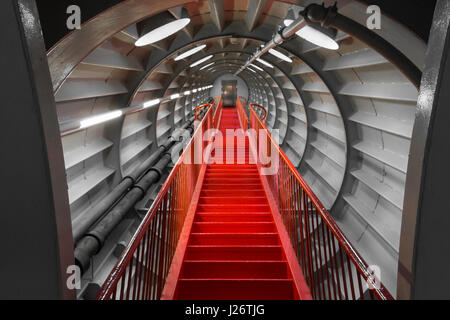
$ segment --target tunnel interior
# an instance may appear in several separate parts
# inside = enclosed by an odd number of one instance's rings
[[[353,245],[369,264],[380,266],[383,282],[394,297],[397,290],[397,270],[406,174],[418,92],[416,88],[394,65],[363,42],[340,31],[336,35],[338,50],[328,50],[296,36],[285,42],[237,75],[234,75],[248,59],[278,31],[292,4],[288,1],[267,1],[237,0],[192,2],[179,0],[168,3],[164,1],[144,2],[138,5],[118,4],[86,21],[82,29],[56,42],[47,53],[51,73],[63,148],[72,226],[76,226],[110,191],[157,150],[171,134],[191,117],[194,108],[222,94],[222,81],[236,80],[237,96],[266,108],[268,130],[277,131],[281,147],[298,171],[332,215]],[[78,296],[90,297],[101,285],[155,197],[170,169],[170,165],[160,180],[133,209],[107,239],[102,249],[92,260],[90,270],[83,275],[83,287]],[[382,29],[373,31],[392,44],[422,70],[427,43],[406,27],[382,11],[381,18]],[[145,23],[164,13],[180,20],[184,12],[188,14],[191,22],[178,32],[157,42],[142,46],[136,45]],[[357,1],[336,1],[340,13],[362,24],[367,23],[366,3]],[[111,120],[82,126],[83,121],[99,115],[111,115]],[[66,57],[63,48],[72,48],[82,59]],[[57,73],[61,61],[68,61],[66,76]],[[96,23],[102,32],[94,35],[88,27]],[[323,1],[299,1],[299,7]],[[116,23],[108,21],[109,14],[120,16]],[[197,52],[184,58],[176,58],[192,50]]]

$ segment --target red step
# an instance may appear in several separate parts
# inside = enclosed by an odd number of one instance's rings
[[[212,188],[206,189],[201,192],[201,196],[204,197],[218,196],[223,197],[234,197],[238,196],[243,197],[252,196],[256,196],[260,197],[265,195],[263,189],[236,189],[224,190],[219,187],[217,188]]]
[[[217,212],[219,213],[197,213],[195,218],[197,222],[272,222],[272,217],[270,213],[223,213]]]
[[[181,299],[188,300],[224,300],[228,299],[243,300],[288,300],[294,298],[293,289],[293,284],[291,280],[283,279],[197,279],[180,279],[178,285],[178,294]]]
[[[192,229],[192,232],[205,233],[223,233],[236,232],[240,233],[257,232],[257,233],[264,232],[274,232],[275,230],[273,222],[194,222]]]
[[[205,176],[205,178],[204,182],[207,183],[212,183],[216,182],[227,184],[232,184],[239,185],[244,183],[249,184],[256,183],[260,182],[260,181],[259,177],[250,178],[234,177],[226,177],[218,179],[210,176]]]
[[[235,165],[237,164],[224,163],[222,164],[214,164],[210,165],[211,167],[212,168],[208,168],[206,174],[211,174],[230,173],[237,174],[242,173],[251,174],[255,174],[259,175],[258,171],[255,169],[250,169],[246,166],[251,166],[255,167],[255,164],[250,164],[238,166]],[[228,168],[224,167],[217,167],[220,166],[228,166]]]
[[[190,260],[241,260],[245,261],[250,260],[263,260],[280,261],[283,257],[281,246],[271,246],[263,245],[259,246],[241,245],[192,245],[193,246],[188,246],[185,259]]]
[[[255,164],[251,164],[239,165],[238,166],[234,164],[212,164],[214,165],[210,165],[207,170],[249,170],[247,169],[253,170],[257,170]]]
[[[287,268],[285,263],[281,261],[218,261],[210,260],[202,261],[186,260],[182,272],[182,278],[187,279],[199,279],[203,278],[212,279],[244,279],[248,278],[253,279],[282,279],[288,276]]]
[[[267,212],[269,209],[268,205],[264,204],[246,204],[241,204],[197,204],[198,211],[207,212],[253,212]]]
[[[231,233],[192,233],[190,239],[190,244],[193,245],[278,245],[279,243],[278,235],[275,233],[240,233],[235,232]]]
[[[228,173],[206,173],[206,178],[217,179],[226,179],[230,178],[237,179],[259,179],[259,175],[252,173],[251,173],[241,172],[243,173],[237,172],[234,173],[232,172]]]
[[[266,198],[264,197],[255,197],[257,196],[245,197],[242,196],[238,197],[233,197],[211,196],[204,196],[199,198],[199,203],[204,204],[244,204],[242,203],[249,204],[262,204],[266,203]]]
[[[230,184],[226,184],[218,182],[219,183],[216,183],[212,182],[208,184],[204,183],[202,191],[209,190],[214,190],[233,191],[237,190],[240,191],[256,190],[260,191],[263,190],[260,184],[258,183],[250,184],[252,183],[240,184],[238,186]]]

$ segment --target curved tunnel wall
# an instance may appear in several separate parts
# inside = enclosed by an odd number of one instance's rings
[[[268,54],[262,57],[273,65],[274,69],[257,63],[264,71],[244,71],[239,75],[247,85],[249,102],[264,105],[268,110],[267,124],[270,130],[279,129],[282,148],[367,262],[381,267],[383,281],[395,296],[399,237],[407,162],[417,95],[417,90],[395,67],[363,43],[339,32],[340,50],[334,51],[319,48],[298,38],[287,42],[277,49],[295,60],[291,65]],[[256,17],[247,11],[249,1],[227,1],[223,21],[210,13],[214,11],[207,3],[187,3],[186,7],[191,15],[191,26],[168,39],[145,47],[134,47],[138,32],[133,22],[96,47],[69,75],[55,95],[61,128],[90,115],[112,110],[133,108],[145,101],[211,84],[223,75],[233,73],[263,43],[269,40],[290,5],[283,1],[275,1]],[[105,195],[125,175],[153,152],[160,142],[170,134],[194,107],[206,101],[214,92],[203,91],[146,109],[128,113],[124,117],[86,129],[66,134],[62,137],[73,224],[80,215],[89,214],[89,208]],[[384,16],[382,20],[383,29],[378,32],[422,68],[425,44],[396,22]],[[363,24],[365,7],[357,2],[343,2],[340,12]],[[213,53],[216,64],[203,70],[188,67],[191,63]],[[178,54],[200,44],[207,44],[206,48],[195,55],[177,62],[172,59]]]

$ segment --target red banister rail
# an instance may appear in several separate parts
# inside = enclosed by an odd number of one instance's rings
[[[213,108],[213,118],[216,119],[221,115],[218,115],[217,112],[221,108],[218,108],[220,103],[222,103],[221,98],[222,97],[214,97],[213,99],[213,103],[207,103],[197,106],[194,110],[194,116],[195,120],[200,121],[202,121],[201,120],[199,116],[199,111],[204,108],[211,107]]]
[[[260,117],[260,119],[264,124],[267,117],[267,113],[266,109],[262,106],[258,104],[249,104],[251,110],[254,107],[258,108],[263,111],[263,115],[264,116]]]
[[[245,97],[239,96],[238,98],[241,102],[245,108],[243,109],[246,109],[247,103],[247,99]]]
[[[236,106],[239,118],[240,123],[243,130],[247,130],[248,126],[248,118],[245,110],[240,98],[238,98],[236,104]]]
[[[218,128],[219,124],[220,123],[218,123],[221,116],[222,108],[223,104],[222,100],[220,96],[216,96],[218,97],[214,97],[213,110],[213,126],[214,128]]]
[[[273,167],[275,160],[278,170],[263,176],[277,204],[285,226],[311,292],[313,299],[363,299],[368,297],[372,299],[389,300],[393,299],[389,292],[373,274],[364,260],[354,248],[324,206],[301,176],[273,138],[255,111],[251,107],[250,112],[250,129],[255,129],[254,139],[257,155],[260,151],[260,143],[267,143],[265,147],[268,152],[270,162],[265,164],[260,163],[258,158],[258,166],[268,168]],[[264,141],[260,141],[260,130],[264,130],[268,138]],[[273,152],[278,153],[278,157],[272,157]],[[365,297],[365,289],[370,289]]]
[[[199,110],[205,108],[213,106],[213,104],[209,103],[205,103],[207,104],[203,104],[199,106],[194,109],[194,114],[195,120],[200,121],[202,120],[198,117],[199,113]]]
[[[197,127],[192,138],[174,167],[158,194],[151,207],[113,269],[101,288],[96,299],[101,300],[115,299],[124,300],[149,300],[160,299],[163,288],[176,248],[191,200],[191,196],[197,183],[203,161],[194,161],[194,153],[198,153],[199,149],[198,144],[201,143],[201,157],[208,142],[203,141],[203,134],[207,129],[215,128],[213,115],[220,115],[221,101],[209,109]]]

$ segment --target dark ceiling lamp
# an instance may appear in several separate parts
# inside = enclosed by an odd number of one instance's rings
[[[207,68],[215,64],[215,62],[211,62],[213,63],[210,63],[200,68],[199,70],[202,70]]]
[[[296,32],[296,35],[316,45],[327,49],[334,50],[339,49],[339,45],[335,40],[337,34],[337,30],[333,28],[326,29],[317,24],[313,23],[309,23],[309,24],[303,27],[303,28]]]
[[[317,23],[310,21],[306,15],[304,18],[306,20],[307,24],[297,31],[296,35],[316,45],[327,49],[334,50],[339,49],[339,45],[335,40],[338,31],[334,28],[326,28]],[[286,16],[283,22],[286,27],[290,25],[300,16],[299,9],[295,9],[294,7],[290,7]]]
[[[293,62],[293,60],[284,54],[276,50],[272,49],[271,48],[268,52],[274,56],[286,62],[291,63]]]
[[[209,55],[195,62],[190,65],[191,68],[197,66],[210,59],[213,58],[214,55]]]
[[[148,45],[162,40],[176,33],[181,30],[185,27],[190,23],[190,18],[186,9],[183,6],[181,15],[179,19],[176,19],[170,12],[166,11],[160,13],[147,19],[142,21],[137,24],[137,30],[139,35],[139,39],[134,44],[139,47]]]

